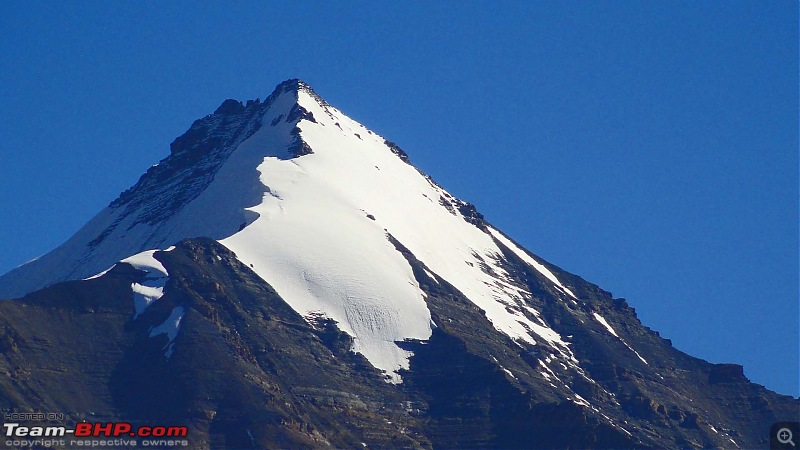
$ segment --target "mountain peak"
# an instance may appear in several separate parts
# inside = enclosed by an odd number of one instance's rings
[[[291,78],[293,79],[288,79],[278,84],[270,95],[269,97],[286,93],[292,93],[297,95],[301,92],[305,92],[314,98],[326,104],[310,85],[302,80],[297,78]]]
[[[313,88],[306,82],[298,78],[292,78],[286,80],[282,82],[277,85],[275,90],[282,89],[284,92],[292,90],[293,91],[299,91],[314,92]]]
[[[279,83],[266,98],[263,105],[269,106],[278,97],[284,94],[292,94],[296,100],[300,92],[304,92],[309,94],[323,104],[327,104],[308,84],[301,80],[296,78],[292,78]],[[218,116],[231,116],[243,114],[249,109],[263,107],[260,99],[253,100],[249,100],[245,103],[239,100],[233,99],[226,99],[212,114],[205,117]]]
[[[329,105],[308,84],[296,78],[280,82],[264,101],[226,99],[213,113],[194,121],[187,131],[170,143],[170,154],[145,172],[135,185],[125,191],[65,244],[34,262],[22,266],[0,277],[0,296],[14,297],[59,281],[82,278],[97,272],[133,253],[152,248],[163,248],[185,237],[207,236],[218,239],[229,236],[251,221],[252,215],[245,209],[258,203],[264,187],[256,169],[265,158],[291,159],[312,154],[313,150],[304,138],[304,133],[315,137],[322,129],[326,135],[344,135],[346,141],[362,141],[368,137],[383,146],[383,139]],[[186,210],[214,184],[215,180],[227,180],[228,184],[211,190],[228,190],[213,195],[234,198],[211,205],[205,201],[198,203]],[[196,216],[207,213],[203,207],[217,212],[217,221],[177,218],[183,214]],[[336,151],[347,151],[349,144],[341,143]],[[227,164],[226,177],[220,177],[219,172]],[[390,151],[401,154],[393,144]],[[318,148],[328,147],[323,142]]]
[[[402,423],[402,430],[420,428],[430,439],[434,448],[590,447],[759,447],[772,420],[796,416],[798,401],[780,397],[748,382],[739,366],[713,365],[676,351],[669,342],[641,324],[626,302],[530,253],[485,220],[473,206],[453,196],[409,163],[404,151],[322,100],[306,83],[293,79],[281,82],[263,102],[227,100],[172,143],[170,154],[56,250],[0,277],[0,297],[17,297],[62,280],[76,280],[33,293],[16,302],[0,302],[0,353],[18,358],[9,364],[0,361],[0,372],[17,374],[23,366],[46,369],[19,380],[51,378],[55,372],[35,359],[46,349],[86,350],[113,371],[89,385],[139,386],[130,405],[161,406],[166,400],[150,387],[150,367],[162,367],[160,387],[169,393],[186,384],[185,372],[203,383],[211,366],[218,386],[241,386],[228,400],[202,388],[196,390],[201,407],[175,401],[181,411],[198,411],[199,428],[216,434],[217,424],[207,422],[223,404],[234,405],[243,428],[230,429],[231,446],[244,447],[246,435],[253,447],[285,447],[293,445],[256,445],[253,437],[274,435],[251,418],[280,417],[275,423],[303,424],[287,415],[291,411],[309,412],[332,405],[338,415],[347,407],[355,419],[365,417],[361,410],[385,411],[370,399],[378,397],[403,408],[384,423]],[[98,346],[56,346],[38,335],[58,320],[66,335]],[[364,438],[325,444],[345,448],[367,445],[375,428],[365,422],[349,431]],[[343,434],[317,427],[328,419],[295,427],[332,439]],[[0,384],[0,399],[13,398],[21,391],[15,378]],[[289,386],[285,398],[306,403],[286,408],[281,386]],[[93,376],[73,369],[55,374],[59,384],[65,374]],[[119,346],[120,361],[100,345]],[[122,411],[112,397],[102,411]],[[370,391],[355,395],[354,379]],[[56,391],[33,385],[23,392]],[[41,360],[70,368],[48,355]],[[60,410],[71,401],[38,410]],[[384,381],[407,384],[401,390]],[[84,354],[67,363],[89,360]]]
[[[310,89],[309,85],[303,81],[297,78],[292,78],[283,81],[276,86],[275,91],[285,92],[302,90],[303,89]]]

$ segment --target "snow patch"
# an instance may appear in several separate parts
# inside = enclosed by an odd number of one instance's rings
[[[178,307],[173,308],[169,317],[161,324],[149,330],[149,336],[154,337],[162,334],[166,334],[168,338],[168,343],[163,348],[166,357],[169,358],[173,352],[174,341],[178,334],[181,322],[185,314],[185,311],[183,307],[178,306]]]
[[[115,264],[110,267],[96,274],[86,278],[81,279],[85,281],[98,278],[104,275],[116,266],[116,264]]]
[[[614,336],[618,338],[619,338],[618,334],[615,331],[605,319],[604,317],[603,317],[599,314],[595,312],[594,311],[593,315],[595,319],[599,322]]]
[[[425,269],[424,270],[424,271],[429,278],[433,281],[438,284],[438,281],[437,281],[435,276],[429,270]]]
[[[630,350],[644,363],[649,365],[649,363],[634,349],[623,339],[620,337],[605,319],[605,318],[596,312],[594,312],[593,317],[607,329],[612,335],[616,337]]]
[[[600,413],[611,425],[620,430],[624,432],[630,436],[634,435],[623,427],[617,424],[610,418],[605,414],[604,413]],[[627,422],[628,421],[624,422],[627,423]]]
[[[512,372],[501,365],[500,367],[507,375],[516,380],[517,378]]]
[[[588,401],[587,401],[582,397],[579,394],[575,393],[575,399],[571,400],[575,403],[579,405],[587,407],[591,407],[591,406]]]
[[[250,429],[248,429],[247,428],[246,433],[250,441],[253,448],[256,448],[256,445],[254,437]]]
[[[131,288],[133,293],[134,313],[134,319],[138,318],[148,306],[163,296],[165,286],[168,280],[168,272],[161,262],[154,258],[154,253],[161,250],[148,250],[121,260],[120,262],[130,264],[138,270],[148,272],[144,280],[140,283],[132,283]],[[170,247],[167,251],[171,250],[175,247]]]
[[[154,253],[161,250],[147,250],[121,260],[120,262],[130,264],[136,269],[145,271],[151,273],[159,273],[166,278],[169,274],[160,261],[154,258]]]
[[[134,305],[135,313],[133,318],[135,319],[149,306],[154,302],[163,296],[164,286],[148,286],[136,283],[132,283],[131,287],[134,295],[133,302],[134,300]]]

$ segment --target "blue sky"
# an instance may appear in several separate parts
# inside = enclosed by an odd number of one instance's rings
[[[265,98],[282,79],[301,77],[337,108],[404,147],[414,163],[457,196],[477,205],[488,219],[538,255],[630,301],[645,324],[659,331],[680,349],[709,361],[743,363],[747,377],[781,393],[800,395],[798,268],[798,4],[793,1],[675,2],[274,2],[0,2],[0,156],[0,237],[0,273],[58,246],[168,152],[170,142],[227,98]]]

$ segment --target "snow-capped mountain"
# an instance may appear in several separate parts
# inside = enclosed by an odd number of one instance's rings
[[[0,297],[27,297],[2,304],[8,317],[19,317],[21,307],[56,308],[93,293],[91,312],[111,307],[121,329],[114,331],[113,371],[98,370],[98,384],[130,380],[130,373],[117,371],[132,359],[157,358],[159,379],[174,386],[177,366],[187,379],[204,370],[188,355],[204,353],[250,377],[213,375],[276,399],[288,394],[287,408],[267,409],[280,420],[279,431],[249,424],[261,405],[214,432],[213,420],[229,399],[212,407],[195,405],[203,389],[181,400],[196,406],[173,414],[195,424],[204,445],[218,446],[223,435],[227,446],[283,444],[397,446],[611,446],[749,446],[765,442],[756,430],[797,410],[798,402],[748,383],[738,366],[710,364],[683,354],[641,324],[624,301],[534,256],[490,224],[470,204],[455,198],[412,165],[398,146],[344,115],[298,79],[281,83],[264,102],[227,100],[171,144],[171,153],[60,247],[0,277]],[[28,353],[18,350],[34,340],[33,317],[25,313],[25,324],[5,319],[9,374],[14,364],[30,364]],[[347,415],[357,423],[344,440],[328,417],[365,402],[384,405],[386,413]],[[122,411],[149,411],[148,406],[119,394],[94,394],[109,418]],[[9,399],[4,408],[37,407],[30,394],[45,388],[0,385]],[[554,415],[579,430],[579,437],[547,435]],[[263,336],[260,330],[277,327],[295,337]],[[313,364],[324,380],[297,377]],[[758,399],[767,406],[730,406],[741,399]],[[94,338],[110,339],[96,324],[87,328]],[[67,337],[75,322],[92,319],[80,318],[65,322]],[[348,390],[343,377],[363,383]],[[61,400],[45,396],[54,408]],[[280,359],[281,347],[293,357]]]
[[[219,240],[274,288],[299,314],[329,317],[355,339],[355,350],[399,381],[395,370],[408,367],[406,354],[394,341],[429,338],[432,325],[422,292],[409,265],[391,241],[391,236],[410,251],[432,272],[443,278],[483,310],[500,332],[535,345],[537,340],[553,345],[570,363],[574,359],[564,341],[526,302],[532,294],[513,282],[502,266],[502,246],[521,257],[550,282],[554,294],[572,303],[577,297],[544,266],[479,218],[473,207],[453,197],[412,166],[399,148],[330,106],[301,81],[293,80],[281,85],[264,103],[227,101],[213,115],[196,122],[185,136],[174,142],[172,155],[153,168],[59,249],[0,278],[0,296],[17,296],[58,281],[86,278],[137,252],[166,248],[184,238],[205,236]]]

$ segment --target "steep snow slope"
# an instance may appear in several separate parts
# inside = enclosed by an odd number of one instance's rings
[[[559,347],[566,355],[570,352],[559,336],[525,306],[522,299],[530,294],[506,281],[510,278],[499,263],[501,252],[490,235],[464,218],[450,195],[396,155],[385,140],[322,101],[307,89],[300,89],[298,104],[311,114],[299,122],[300,134],[313,153],[290,160],[267,156],[258,167],[261,182],[266,188],[262,203],[249,209],[260,217],[242,231],[221,241],[276,289],[278,293],[302,315],[321,312],[339,322],[341,328],[356,338],[355,347],[377,367],[390,372],[407,366],[406,353],[392,342],[409,338],[424,339],[430,335],[429,314],[410,268],[388,239],[391,234],[433,272],[445,279],[483,309],[496,327],[512,337],[534,343],[537,337]],[[266,126],[232,156],[229,165],[241,157],[249,159],[249,152],[264,152],[259,133],[268,133]],[[546,274],[563,292],[569,292],[550,272]]]
[[[0,278],[0,295],[20,295],[35,287],[94,274],[131,254],[166,247],[188,237],[205,236],[220,240],[265,280],[302,316],[326,316],[337,321],[341,329],[354,337],[354,347],[393,381],[400,381],[397,369],[408,368],[408,352],[395,345],[395,341],[429,338],[433,324],[425,300],[409,264],[390,241],[391,235],[431,271],[452,285],[483,310],[495,328],[518,340],[552,346],[563,358],[563,362],[577,368],[577,362],[567,344],[526,301],[531,295],[504,270],[501,244],[510,249],[552,284],[554,294],[566,301],[575,301],[574,294],[543,266],[477,217],[474,207],[456,199],[407,162],[401,150],[326,103],[301,81],[283,82],[263,104],[226,101],[215,114],[201,120],[173,144],[172,154],[68,241],[53,252]]]

